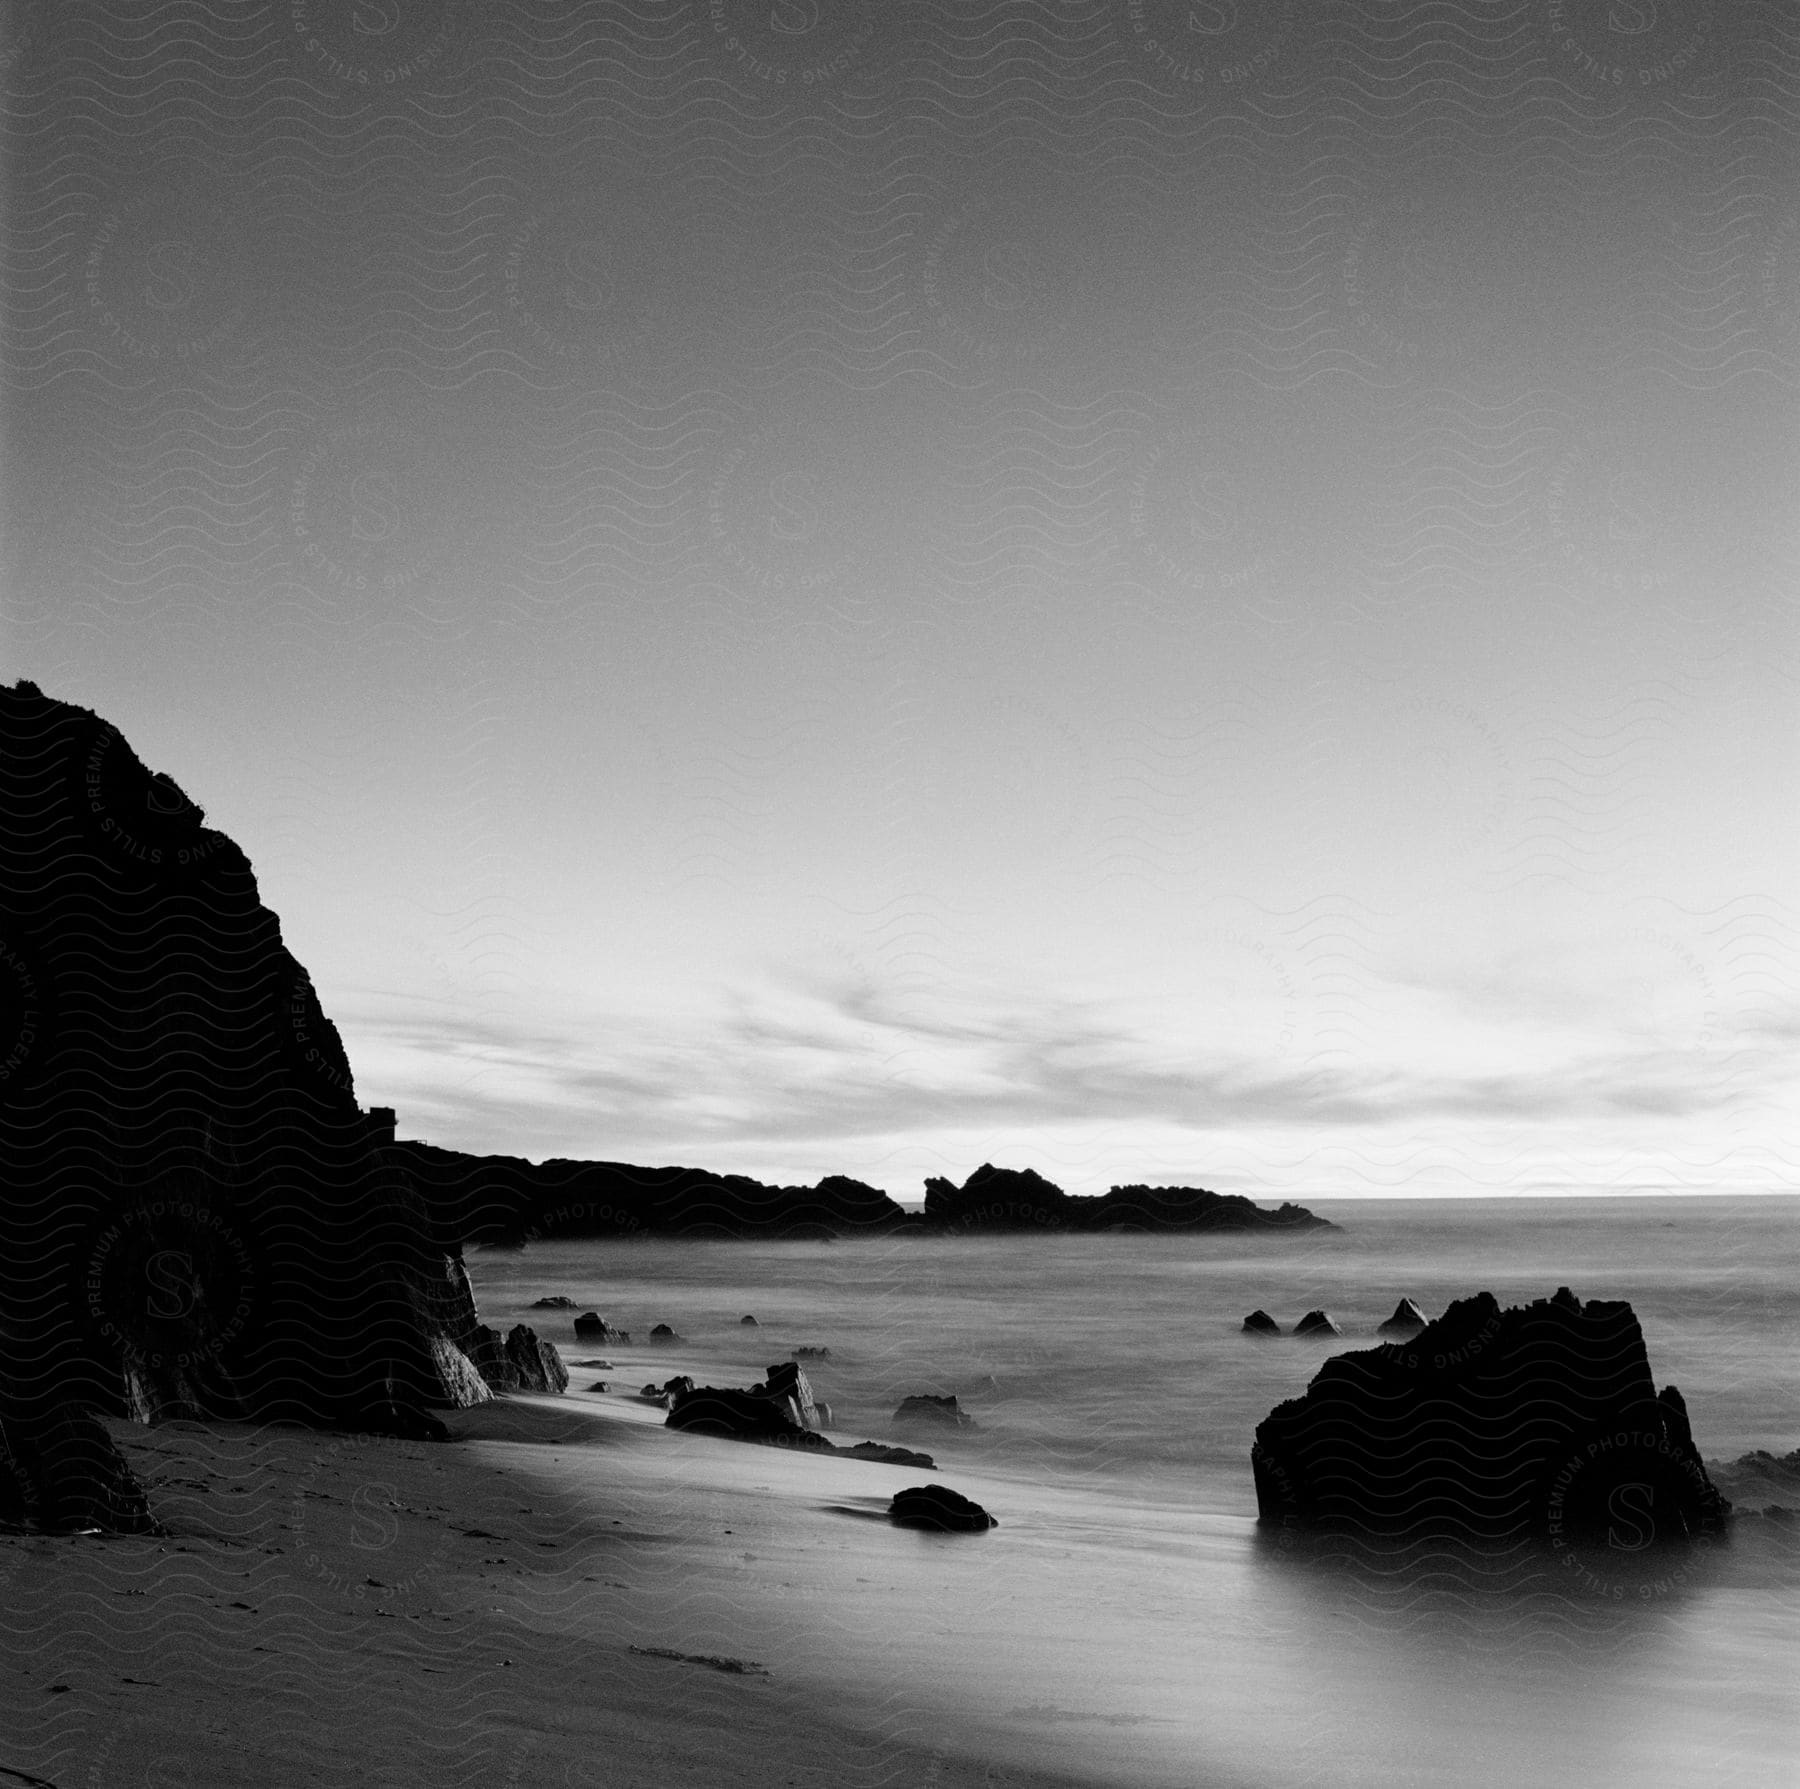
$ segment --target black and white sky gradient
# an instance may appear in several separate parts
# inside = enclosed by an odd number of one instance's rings
[[[364,1102],[396,1105],[403,1133],[467,1148],[691,1163],[789,1180],[847,1171],[911,1198],[924,1174],[1029,1164],[1078,1193],[1145,1178],[1274,1195],[1795,1186],[1793,1047],[1800,1038],[1796,569],[1800,566],[1800,21],[1786,5],[1689,0],[1017,0],[23,2],[6,10],[5,663],[99,711],[241,842],[347,1041]]]

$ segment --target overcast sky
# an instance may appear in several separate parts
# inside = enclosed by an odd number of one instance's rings
[[[402,1134],[471,1149],[690,1163],[796,1181],[844,1171],[913,1199],[925,1174],[1030,1165],[1078,1193],[1142,1178],[1277,1195],[1792,1186],[1800,975],[1796,384],[1800,384],[1800,41],[1779,5],[1228,0],[681,0],[57,4],[6,11],[5,664],[109,718],[238,840],[346,1039],[363,1101],[397,1106]]]

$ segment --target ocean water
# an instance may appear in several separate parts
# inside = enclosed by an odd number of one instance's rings
[[[575,1361],[597,1352],[531,1300],[561,1292],[635,1335],[631,1348],[606,1348],[613,1397],[676,1372],[742,1385],[801,1345],[831,1350],[806,1368],[838,1440],[901,1439],[935,1456],[934,1478],[976,1496],[1003,1524],[987,1538],[920,1536],[872,1521],[895,1484],[926,1475],[781,1455],[757,1504],[717,1478],[713,1520],[744,1543],[720,1573],[682,1585],[684,1637],[693,1650],[746,1652],[831,1695],[844,1715],[997,1759],[996,1771],[1055,1768],[1092,1781],[1153,1784],[1800,1784],[1800,1538],[1775,1522],[1738,1523],[1729,1539],[1672,1556],[1583,1558],[1284,1541],[1257,1528],[1248,1455],[1256,1421],[1302,1389],[1328,1352],[1368,1345],[1402,1293],[1430,1312],[1484,1287],[1511,1304],[1570,1286],[1582,1297],[1628,1298],[1639,1312],[1656,1381],[1680,1385],[1708,1460],[1800,1445],[1800,1199],[1692,1198],[1320,1202],[1340,1231],[1288,1237],[919,1237],[828,1243],[570,1242],[470,1255],[477,1296],[488,1321],[531,1320]],[[955,1393],[980,1426],[954,1434],[895,1430],[894,1407],[916,1392]],[[1309,1308],[1324,1307],[1344,1332],[1331,1342],[1246,1337],[1239,1324],[1257,1306],[1289,1328]],[[700,1477],[767,1452],[671,1434]],[[648,1346],[655,1323],[673,1325],[681,1344]],[[658,1568],[650,1547],[636,1563],[648,1587]]]

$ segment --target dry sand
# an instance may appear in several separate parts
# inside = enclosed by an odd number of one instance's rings
[[[955,1685],[932,1682],[930,1657],[832,1646],[845,1602],[865,1598],[852,1623],[866,1637],[906,1567],[898,1553],[863,1578],[851,1571],[873,1542],[901,1544],[879,1515],[894,1490],[931,1474],[671,1433],[656,1409],[617,1396],[506,1400],[449,1417],[455,1445],[228,1425],[112,1426],[169,1532],[163,1539],[1,1537],[0,1786],[39,1778],[63,1789],[414,1785],[804,1786],[1070,1784],[1047,1765],[984,1751],[952,1717]],[[906,1545],[982,1547],[984,1537],[904,1536]]]

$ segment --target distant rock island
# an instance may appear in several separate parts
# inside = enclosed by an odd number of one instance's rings
[[[945,1178],[928,1178],[923,1211],[909,1212],[880,1190],[845,1176],[828,1176],[812,1186],[772,1186],[746,1176],[693,1169],[554,1159],[535,1164],[520,1157],[464,1154],[420,1142],[390,1142],[384,1154],[427,1194],[435,1219],[465,1241],[512,1247],[538,1240],[641,1235],[813,1239],[896,1233],[938,1234],[1332,1230],[1338,1227],[1291,1202],[1271,1211],[1242,1196],[1189,1187],[1114,1186],[1105,1196],[1073,1196],[1032,1170],[982,1165],[959,1187]]]

